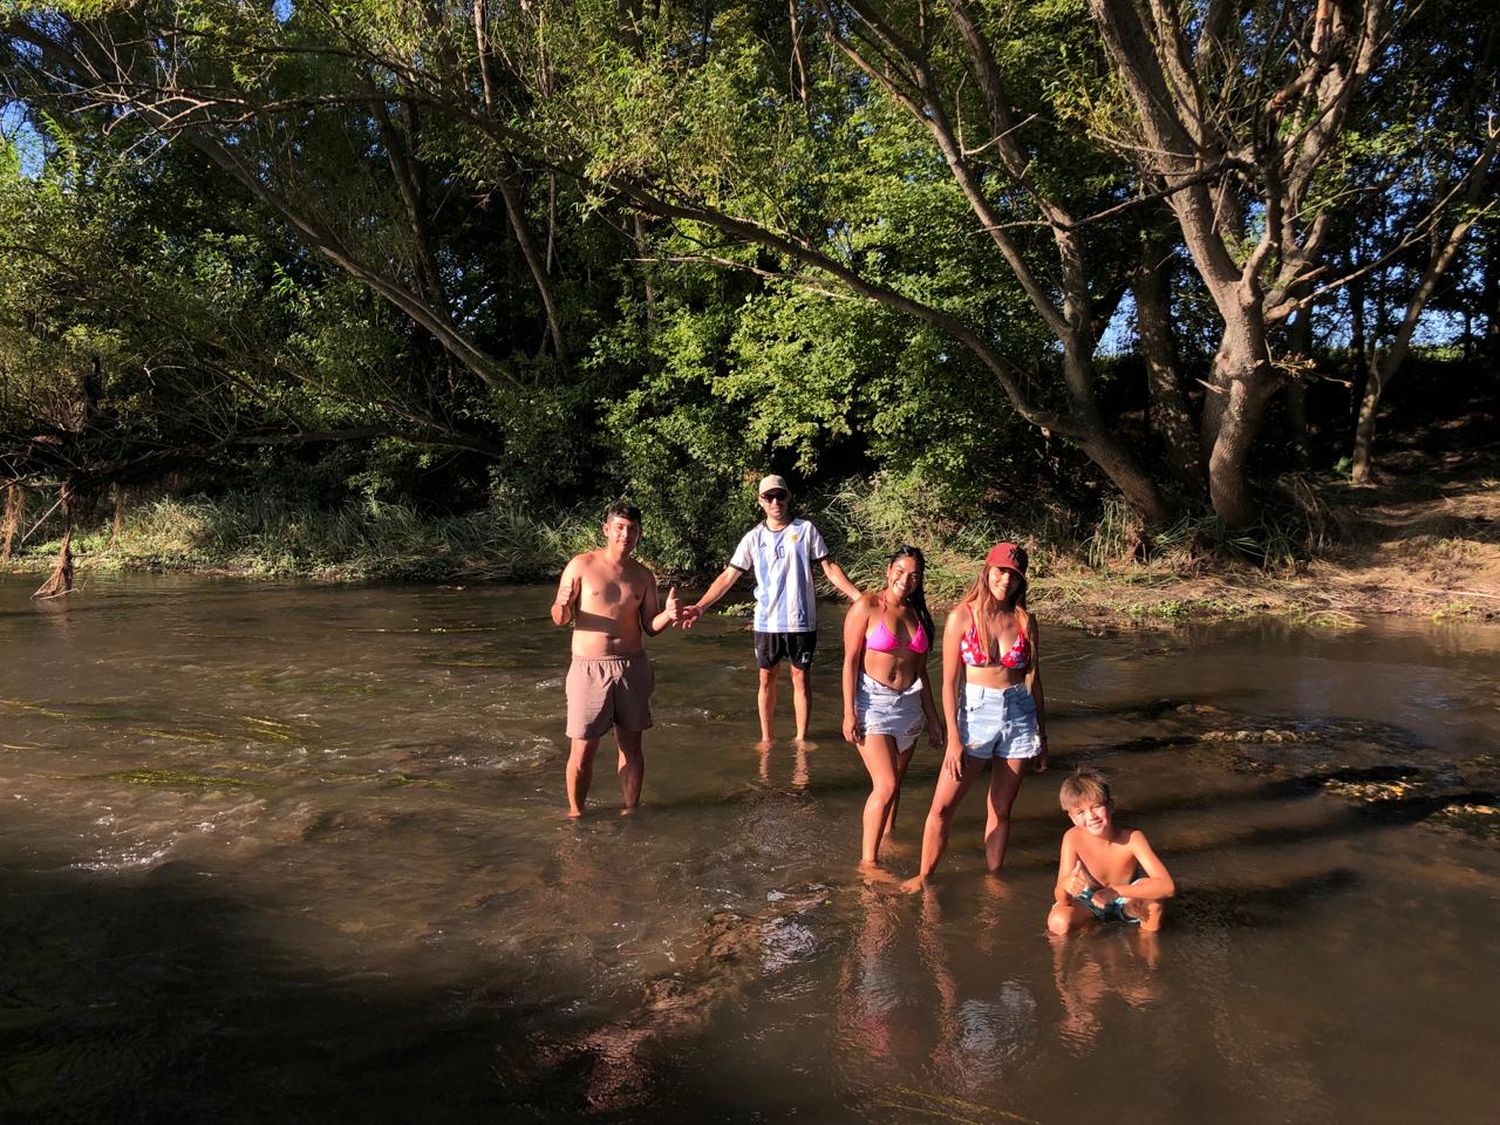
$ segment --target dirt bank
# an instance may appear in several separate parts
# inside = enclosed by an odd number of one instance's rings
[[[1037,585],[1037,603],[1053,619],[1095,628],[1168,626],[1178,621],[1271,614],[1328,626],[1353,625],[1365,618],[1389,614],[1482,622],[1500,621],[1500,457],[1488,450],[1473,451],[1495,429],[1493,416],[1470,416],[1462,421],[1423,428],[1381,456],[1373,482],[1364,488],[1333,480],[1310,484],[1307,499],[1314,526],[1321,520],[1325,542],[1310,561],[1268,571],[1252,565],[1204,559],[1121,565],[1102,572],[1084,567],[1062,567]]]

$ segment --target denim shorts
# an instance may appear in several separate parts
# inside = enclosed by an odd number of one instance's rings
[[[966,682],[958,714],[958,729],[965,754],[978,758],[1022,759],[1040,755],[1041,747],[1035,703],[1024,682],[1003,689],[984,687]]]
[[[926,724],[922,704],[923,680],[917,679],[904,691],[899,692],[862,672],[856,692],[855,709],[858,722],[865,735],[885,735],[894,738],[899,749],[904,750],[915,742]]]

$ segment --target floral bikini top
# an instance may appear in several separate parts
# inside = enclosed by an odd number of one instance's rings
[[[961,657],[966,665],[973,667],[985,667],[990,665],[989,656],[978,635],[977,622],[971,609],[971,627],[960,640]],[[999,657],[998,664],[1010,670],[1025,672],[1029,670],[1031,662],[1031,649],[1024,628],[1018,628],[1016,642]]]

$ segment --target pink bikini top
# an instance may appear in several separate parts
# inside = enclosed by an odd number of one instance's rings
[[[980,643],[977,626],[971,609],[971,627],[960,641],[961,656],[965,664],[972,667],[984,667],[990,665],[988,654]],[[998,660],[999,665],[1011,670],[1024,672],[1030,669],[1031,657],[1030,645],[1023,627],[1018,629],[1016,642]]]
[[[903,648],[918,654],[926,653],[929,649],[930,643],[924,628],[919,624],[906,645],[900,645],[896,636],[889,629],[882,618],[866,635],[866,649],[872,651],[893,653]]]

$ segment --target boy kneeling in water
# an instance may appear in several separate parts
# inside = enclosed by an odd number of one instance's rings
[[[1062,839],[1055,903],[1048,917],[1048,929],[1061,936],[1095,921],[1116,920],[1139,925],[1145,933],[1160,930],[1164,901],[1175,894],[1174,880],[1141,831],[1114,824],[1111,791],[1100,773],[1089,767],[1079,767],[1061,784],[1059,802],[1073,823]]]

